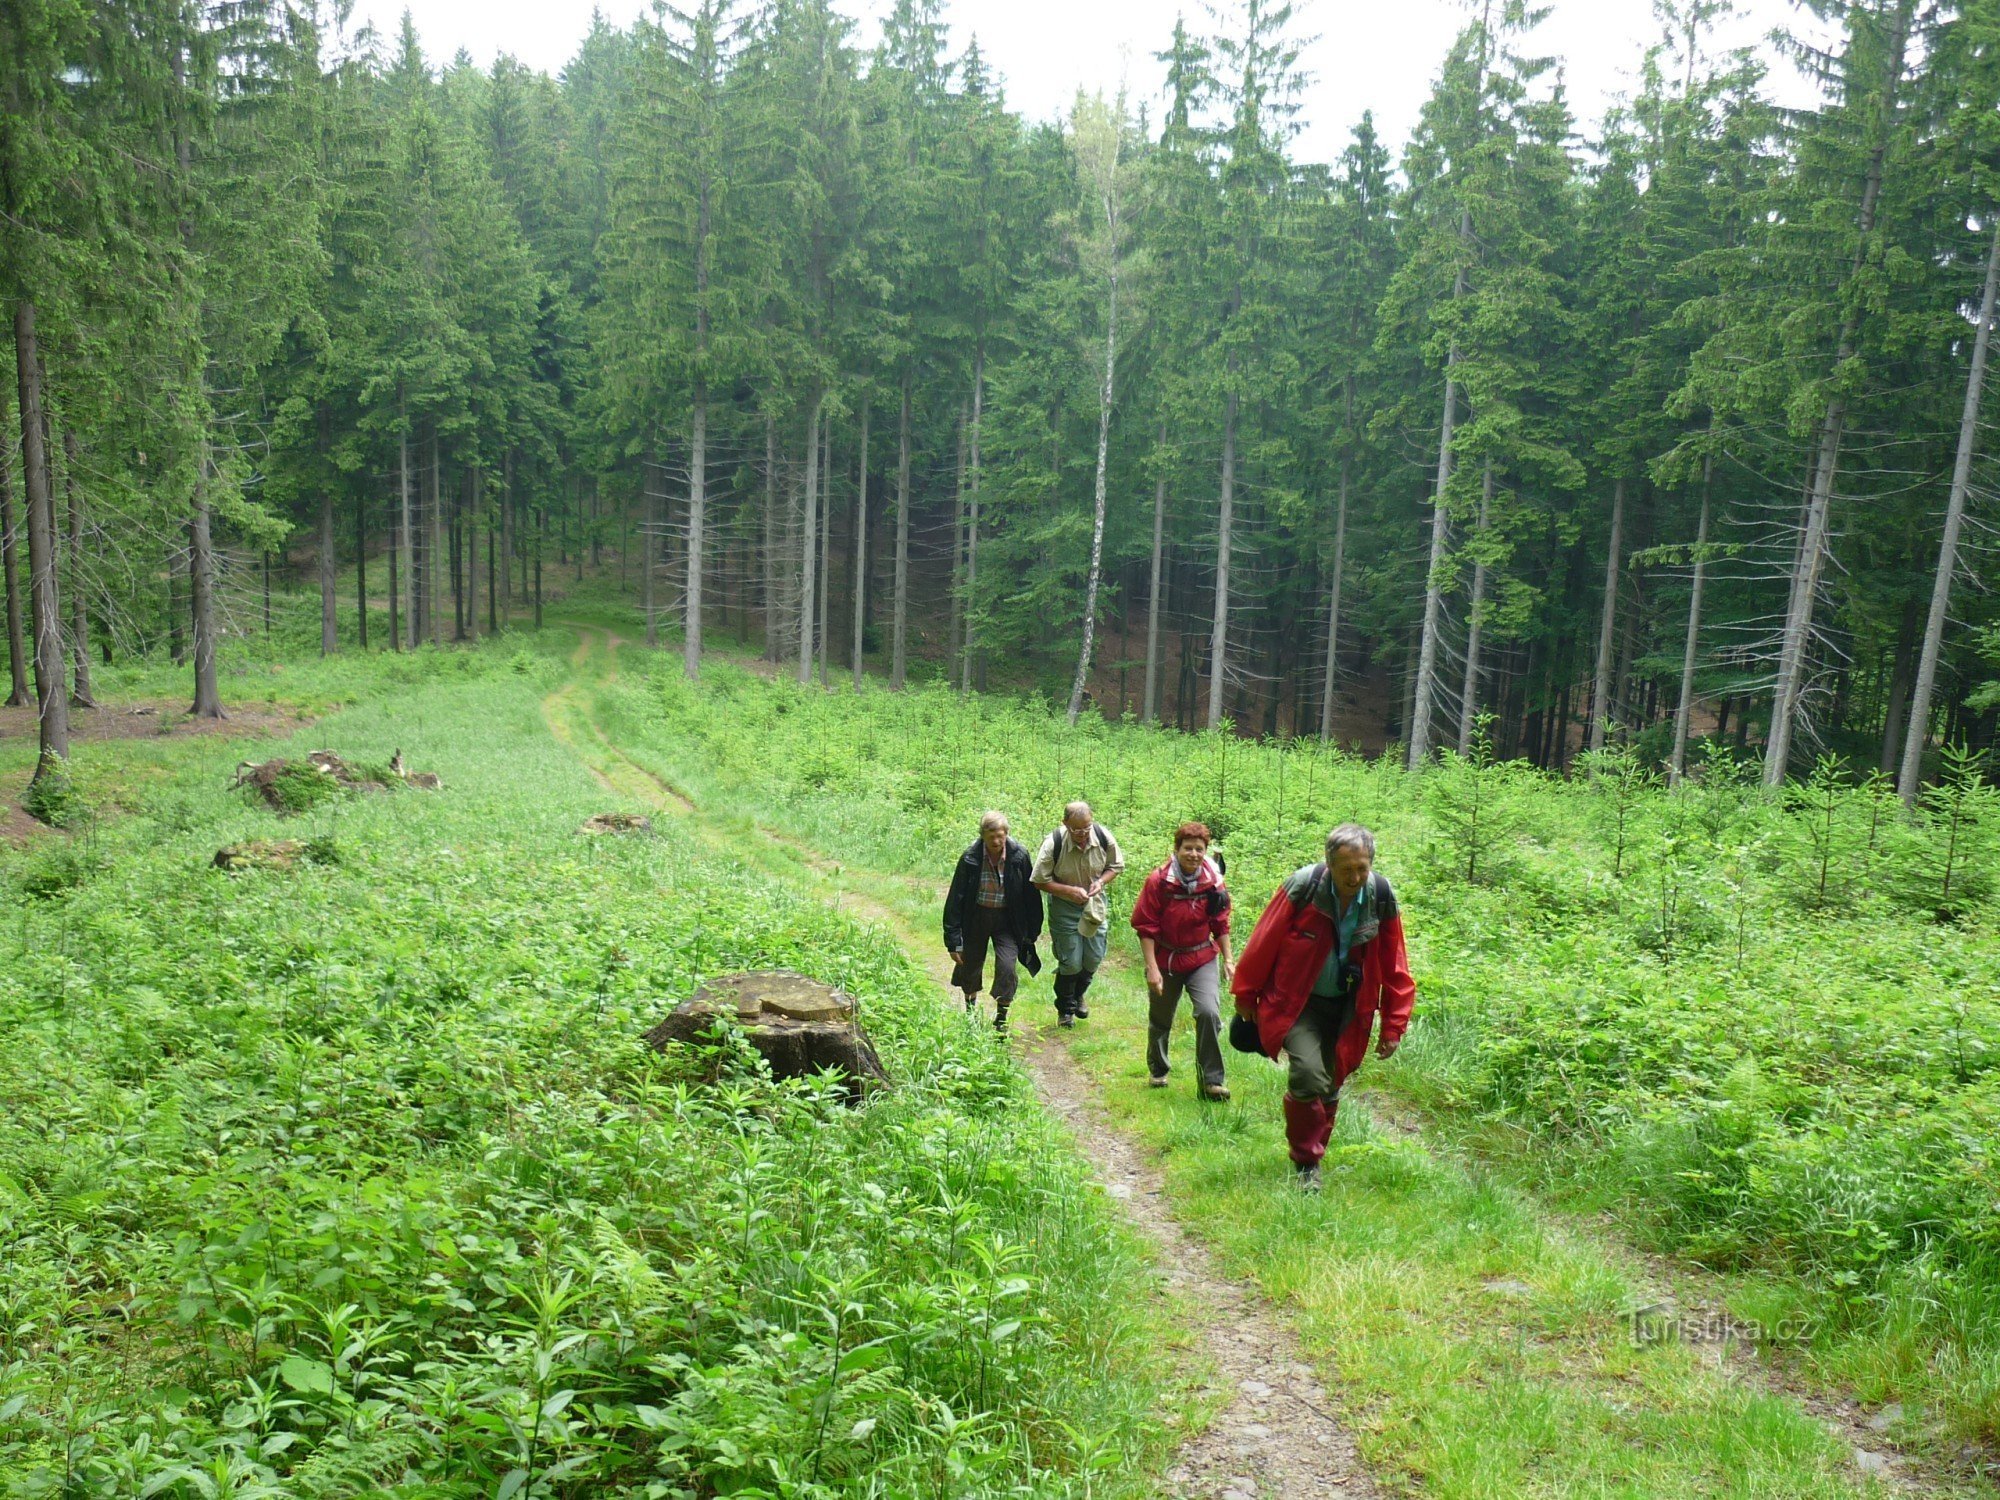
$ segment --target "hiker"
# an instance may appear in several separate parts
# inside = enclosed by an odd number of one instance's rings
[[[1063,826],[1050,834],[1041,845],[1032,873],[1033,885],[1049,895],[1048,923],[1058,968],[1054,984],[1059,1026],[1069,1028],[1090,1014],[1083,998],[1107,950],[1109,910],[1104,893],[1126,866],[1121,851],[1111,831],[1095,822],[1089,803],[1076,800],[1065,807]]]
[[[1298,1185],[1309,1192],[1320,1189],[1320,1165],[1333,1130],[1340,1087],[1364,1060],[1375,1016],[1382,1017],[1376,1055],[1393,1056],[1409,1024],[1415,997],[1396,899],[1386,878],[1373,871],[1375,840],[1368,828],[1348,822],[1327,834],[1324,862],[1300,869],[1284,882],[1261,917],[1237,963],[1231,987],[1239,1019],[1231,1036],[1255,1026],[1253,1047],[1275,1060],[1282,1051],[1289,1061],[1288,1089],[1283,1102],[1287,1139]]]
[[[1175,832],[1173,857],[1147,876],[1129,919],[1140,940],[1150,1001],[1147,1059],[1150,1087],[1163,1088],[1168,1082],[1168,1044],[1180,998],[1187,995],[1194,1013],[1198,1097],[1216,1102],[1229,1100],[1220,1041],[1220,991],[1230,978],[1230,900],[1219,863],[1209,857],[1210,831],[1202,822],[1183,822]]]
[[[981,818],[979,838],[957,862],[943,909],[943,940],[954,965],[953,984],[963,992],[967,1014],[976,1011],[989,945],[994,958],[994,1031],[1004,1034],[1018,983],[1017,964],[1038,975],[1041,965],[1035,946],[1043,928],[1043,899],[1030,882],[1031,862],[1027,849],[1009,836],[1009,821],[1003,813],[988,811]]]

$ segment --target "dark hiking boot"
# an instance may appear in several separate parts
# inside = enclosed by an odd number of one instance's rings
[[[1008,1007],[999,1005],[996,1010],[992,1028],[998,1036],[1005,1037],[1008,1033]]]
[[[1303,1193],[1316,1194],[1322,1190],[1321,1169],[1317,1163],[1294,1163],[1295,1171],[1294,1183],[1297,1189]]]
[[[1072,1012],[1076,1019],[1088,1019],[1090,1014],[1085,1000],[1085,996],[1095,974],[1084,974],[1077,977],[1073,991]]]

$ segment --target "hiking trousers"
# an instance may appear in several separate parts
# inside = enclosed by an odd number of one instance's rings
[[[963,939],[963,961],[954,972],[954,986],[971,995],[977,995],[983,987],[986,957],[990,945],[994,962],[993,1000],[1003,1011],[1014,1000],[1018,986],[1018,942],[1010,927],[1006,909],[980,906],[975,901],[967,909]]]
[[[1290,1157],[1300,1167],[1316,1166],[1325,1154],[1334,1126],[1341,1083],[1336,1056],[1337,1042],[1356,1012],[1354,999],[1313,995],[1282,1043],[1289,1062],[1288,1088],[1283,1107]]]
[[[1221,1087],[1226,1081],[1220,1038],[1221,1027],[1219,963],[1214,959],[1185,974],[1164,973],[1160,994],[1150,997],[1147,1060],[1150,1075],[1158,1079],[1169,1073],[1168,1054],[1169,1040],[1181,998],[1185,994],[1194,1013],[1195,1059],[1199,1083],[1205,1087]]]
[[[1092,975],[1104,960],[1108,949],[1108,925],[1087,937],[1080,933],[1079,926],[1084,914],[1083,907],[1052,896],[1048,902],[1048,927],[1060,976]]]

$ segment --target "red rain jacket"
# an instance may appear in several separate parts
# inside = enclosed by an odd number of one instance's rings
[[[1278,1058],[1284,1041],[1303,1009],[1335,943],[1334,920],[1311,899],[1325,869],[1317,864],[1297,872],[1276,891],[1238,959],[1231,985],[1238,1013],[1255,1018],[1266,1055]],[[1382,1039],[1398,1043],[1409,1025],[1415,998],[1414,982],[1409,971],[1400,912],[1386,877],[1373,873],[1376,931],[1371,940],[1356,943],[1349,956],[1360,963],[1362,976],[1353,1018],[1335,1045],[1338,1077],[1344,1080],[1365,1058],[1375,1017],[1380,1012]]]
[[[1130,916],[1131,925],[1140,936],[1153,938],[1162,974],[1189,974],[1214,959],[1218,954],[1217,944],[1230,930],[1230,898],[1214,861],[1204,857],[1192,892],[1181,881],[1173,858],[1147,876]]]

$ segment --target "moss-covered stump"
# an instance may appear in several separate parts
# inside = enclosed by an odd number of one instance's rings
[[[223,847],[214,855],[213,867],[227,871],[254,869],[290,871],[302,864],[320,862],[312,845],[302,840],[254,840]]]
[[[653,828],[652,820],[644,816],[630,813],[611,812],[595,815],[581,825],[579,832],[586,835],[620,834],[625,833],[650,834]]]
[[[830,1069],[846,1077],[852,1097],[889,1082],[878,1055],[856,1020],[853,1001],[845,993],[792,971],[758,971],[720,977],[707,983],[645,1035],[647,1043],[657,1051],[702,1039],[718,1021],[734,1021],[780,1079],[803,1076]]]

